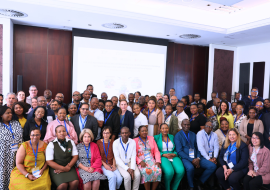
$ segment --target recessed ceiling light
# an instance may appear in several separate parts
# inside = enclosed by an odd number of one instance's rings
[[[192,34],[182,34],[184,35],[180,35],[179,37],[185,39],[194,39],[201,38],[201,36],[200,35]]]
[[[126,25],[118,23],[108,23],[101,25],[106,28],[115,29],[122,29],[128,27]]]
[[[0,9],[0,15],[6,16],[9,17],[14,17],[19,18],[25,17],[29,16],[25,13],[19,11],[8,9]]]
[[[207,4],[207,6],[212,6],[209,4]]]

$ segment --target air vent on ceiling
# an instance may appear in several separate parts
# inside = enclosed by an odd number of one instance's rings
[[[18,18],[25,17],[29,16],[27,14],[19,11],[8,9],[0,9],[0,15],[6,16],[9,17],[13,17]]]
[[[118,23],[108,23],[101,25],[106,28],[115,29],[119,29],[126,28],[126,25]]]
[[[184,35],[180,35],[179,37],[185,39],[192,39],[201,38],[201,36],[200,35],[192,34],[182,34]]]

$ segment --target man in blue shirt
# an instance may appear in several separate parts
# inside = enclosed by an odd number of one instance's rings
[[[190,123],[188,119],[184,119],[182,122],[181,127],[182,125],[182,130],[178,132],[175,136],[174,140],[176,148],[176,151],[181,158],[183,163],[186,170],[187,177],[190,190],[193,190],[194,188],[193,180],[194,176],[194,172],[195,168],[200,168],[201,166],[204,170],[205,169],[201,176],[197,182],[198,188],[200,190],[200,185],[205,183],[205,182],[211,175],[215,170],[216,168],[216,164],[215,164],[210,161],[209,161],[202,157],[198,149],[196,139],[196,134],[190,131]]]

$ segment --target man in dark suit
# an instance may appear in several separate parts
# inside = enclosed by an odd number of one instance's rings
[[[90,97],[89,102],[91,101],[91,98],[96,97],[98,96],[95,94],[93,94],[93,85],[89,84],[88,86],[87,84],[87,88],[86,91],[87,89],[90,93]],[[80,102],[83,98],[83,94],[82,92]]]
[[[96,118],[90,115],[88,115],[89,109],[89,105],[86,103],[82,103],[80,109],[80,114],[76,114],[75,116],[71,117],[71,121],[74,126],[75,130],[77,134],[79,140],[79,136],[82,130],[86,128],[91,130],[93,133],[94,137],[95,138],[91,140],[94,141],[97,136],[98,130],[98,123]]]
[[[213,102],[214,98],[216,98],[217,93],[216,92],[212,92],[211,94],[211,98],[213,98],[209,101],[208,101],[206,106],[207,108],[208,109],[214,105]]]

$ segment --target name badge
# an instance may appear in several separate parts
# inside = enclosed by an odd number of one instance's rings
[[[36,167],[32,169],[32,173],[34,177],[38,178],[41,177],[39,167]]]
[[[231,162],[229,163],[228,164],[228,165],[231,170],[234,166],[235,165]]]
[[[18,149],[18,143],[15,143],[11,144],[11,146],[12,152],[16,152]]]
[[[209,157],[212,158],[213,156],[213,151],[209,151]]]
[[[167,159],[171,162],[173,162],[173,159]]]
[[[126,163],[124,164],[128,166],[128,163]]]
[[[194,149],[191,149],[190,147],[189,152],[189,156],[190,158],[194,158]]]
[[[144,153],[145,161],[150,161],[151,160],[150,157],[150,152],[146,152]]]

